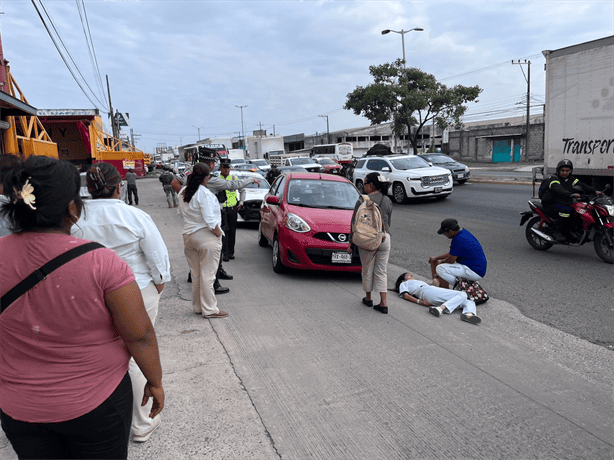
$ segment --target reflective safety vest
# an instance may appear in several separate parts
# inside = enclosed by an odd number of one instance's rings
[[[238,202],[238,192],[235,190],[226,190],[226,194],[227,198],[226,202],[223,205],[223,207],[232,207],[237,206]],[[220,175],[220,177],[226,180],[235,180],[239,179],[237,178],[232,175],[230,175],[226,177],[224,177]]]

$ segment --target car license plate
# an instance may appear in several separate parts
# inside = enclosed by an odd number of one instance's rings
[[[442,191],[442,187],[435,187],[434,190],[435,193],[438,193]]]
[[[464,178],[464,173],[462,174],[458,174],[458,178]]]
[[[351,263],[351,254],[350,254],[346,252],[333,252],[332,255],[332,263]]]

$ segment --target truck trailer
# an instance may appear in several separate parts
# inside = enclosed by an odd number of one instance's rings
[[[545,57],[546,85],[544,161],[543,177],[548,177],[556,172],[556,164],[563,159],[570,159],[574,165],[573,174],[582,181],[601,190],[609,183],[614,187],[614,35],[604,38],[551,51],[542,51]]]

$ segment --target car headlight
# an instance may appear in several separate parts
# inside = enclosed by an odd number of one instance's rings
[[[301,218],[293,213],[289,213],[286,219],[285,223],[286,227],[293,231],[300,233],[305,233],[311,231],[310,226]]]
[[[468,173],[470,169],[469,168],[469,167],[465,165],[465,172]]]
[[[422,179],[419,177],[414,177],[406,176],[406,180],[409,181],[418,181]]]

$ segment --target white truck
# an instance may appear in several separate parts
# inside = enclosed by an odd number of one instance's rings
[[[284,150],[284,141],[282,136],[269,136],[267,137],[248,137],[247,140],[249,154],[249,158],[252,159],[266,158],[267,153],[274,150]]]
[[[563,159],[570,159],[574,164],[573,174],[584,182],[601,190],[609,183],[614,187],[614,35],[604,38],[552,51],[543,51],[546,61],[546,85],[544,161],[543,177],[548,177],[555,172],[557,163]]]

